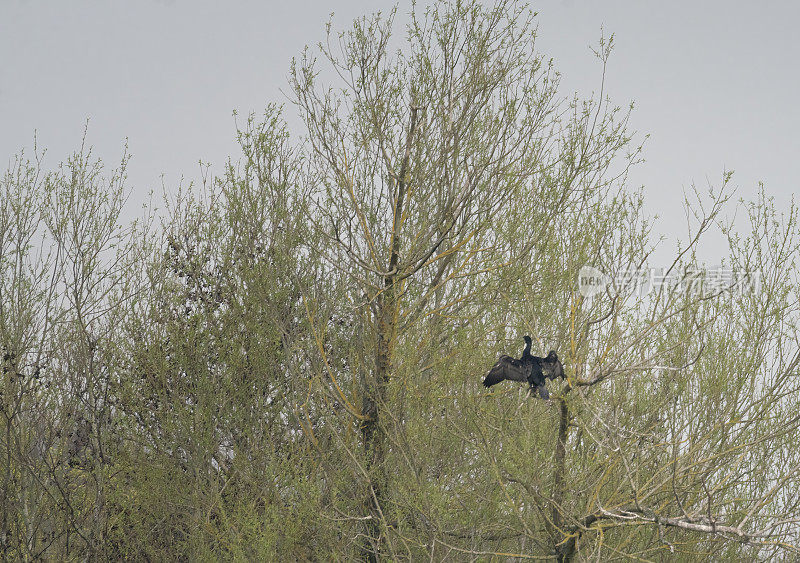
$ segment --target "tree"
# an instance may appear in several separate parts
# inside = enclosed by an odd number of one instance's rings
[[[361,18],[292,64],[292,97],[304,127],[293,137],[277,105],[236,128],[242,153],[214,175],[204,166],[202,185],[182,186],[136,228],[122,223],[125,162],[104,181],[104,169],[85,147],[52,174],[20,157],[0,183],[0,339],[3,377],[0,404],[0,550],[9,559],[471,559],[494,558],[581,560],[685,558],[764,559],[796,555],[800,542],[798,425],[798,226],[795,206],[780,214],[764,191],[755,202],[734,204],[730,176],[686,204],[690,232],[664,270],[646,270],[655,243],[641,191],[628,187],[627,172],[641,157],[641,145],[628,130],[628,115],[604,96],[604,78],[614,38],[602,39],[596,53],[601,73],[599,93],[587,99],[562,95],[558,72],[536,49],[535,14],[512,2],[454,1],[411,10],[404,35],[398,39],[396,13]],[[500,353],[518,353],[524,333],[532,335],[534,355],[557,349],[567,380],[547,382],[552,401],[525,400],[526,386],[484,389],[480,381]],[[708,268],[696,257],[708,235],[718,228],[730,247],[719,268]],[[584,265],[599,269],[613,282],[589,299],[575,283]],[[738,211],[747,218],[744,230],[728,220]]]
[[[403,394],[396,383],[438,365],[448,354],[455,329],[473,320],[488,322],[502,287],[518,290],[537,263],[553,260],[545,245],[564,214],[587,206],[613,184],[608,174],[614,156],[630,143],[624,131],[625,117],[592,103],[566,102],[557,98],[558,76],[535,50],[532,14],[507,2],[487,10],[476,4],[459,2],[453,5],[436,4],[422,15],[412,11],[406,47],[394,53],[390,49],[395,14],[358,19],[351,31],[330,37],[321,52],[341,81],[336,88],[318,85],[317,59],[309,53],[293,65],[292,82],[296,101],[307,128],[312,181],[317,187],[310,219],[327,245],[317,251],[341,274],[351,307],[359,313],[367,337],[362,357],[371,359],[358,366],[359,380],[352,385],[361,402],[360,411],[351,413],[360,423],[368,541],[365,551],[373,559],[381,550],[394,518],[385,511],[389,496],[386,470],[390,433],[404,434]],[[428,352],[399,370],[397,347],[409,349],[420,336],[428,340]],[[636,147],[622,162],[622,174],[639,153]],[[624,197],[613,209],[618,213],[631,205]],[[475,330],[471,336],[481,340],[487,333]],[[448,316],[459,324],[442,323]]]
[[[39,559],[77,551],[89,557],[112,557],[107,537],[112,520],[107,508],[119,436],[116,430],[115,397],[110,393],[118,374],[115,323],[119,321],[119,305],[137,290],[129,270],[136,231],[122,226],[119,219],[124,203],[124,180],[128,155],[124,153],[119,167],[104,179],[102,164],[85,144],[55,171],[47,173],[42,169],[43,154],[35,150],[33,162],[19,155],[0,181],[0,340],[3,386],[0,402],[3,459],[0,498],[0,552],[7,559]]]
[[[674,387],[639,381],[661,372],[677,381],[701,374],[707,337],[713,339],[727,293],[696,295],[664,290],[653,298],[635,299],[624,288],[609,293],[609,302],[585,303],[573,289],[580,265],[592,262],[613,274],[644,265],[652,249],[639,195],[624,188],[625,175],[640,153],[626,129],[627,117],[601,96],[596,100],[559,99],[557,75],[536,52],[530,12],[505,2],[488,9],[464,1],[412,12],[405,46],[392,51],[394,15],[359,19],[348,33],[331,34],[320,50],[337,81],[335,86],[321,85],[317,58],[308,52],[293,66],[292,85],[307,131],[312,179],[319,186],[309,218],[328,245],[317,250],[343,279],[347,304],[361,315],[365,361],[338,375],[361,401],[360,411],[351,413],[361,428],[360,463],[355,470],[364,486],[365,556],[435,553],[436,546],[472,554],[534,550],[569,561],[585,549],[607,550],[600,528],[612,528],[620,543],[647,550],[676,547],[665,539],[665,528],[692,532],[690,546],[706,546],[730,534],[755,544],[764,533],[720,523],[729,517],[673,509],[667,499],[678,497],[679,465],[663,457],[663,442],[673,443],[673,459],[694,426],[690,414],[678,412]],[[516,460],[507,435],[528,432],[548,415],[535,409],[515,427],[474,402],[475,389],[455,397],[454,364],[478,376],[477,360],[457,344],[485,342],[490,334],[526,325],[566,350],[573,374],[557,400],[558,412],[538,435],[522,443]],[[697,267],[693,253],[726,204],[725,187],[706,213],[699,207],[699,228],[670,269],[682,273]],[[416,411],[432,388],[444,394],[459,417],[464,423],[457,431],[433,412]],[[440,468],[448,448],[485,463],[479,470],[459,457],[445,486]],[[715,497],[706,480],[687,479],[684,494],[694,499]],[[642,502],[638,480],[657,480],[658,511]],[[592,438],[619,455],[589,463],[585,447]],[[660,446],[647,461],[631,466],[644,435]],[[624,489],[625,510],[592,507],[608,490],[616,501]],[[623,404],[630,413],[649,413],[645,428],[618,421]],[[420,424],[427,425],[428,446],[441,442],[435,455],[414,442]],[[441,499],[445,491],[464,507],[486,506],[472,518]],[[784,517],[770,520],[769,534],[788,533],[794,522]],[[606,404],[618,391],[622,373],[637,393]],[[797,468],[792,465],[774,481],[782,490],[797,479]],[[433,490],[408,486],[427,473],[442,486]],[[497,490],[466,493],[462,487],[477,486],[474,471]],[[660,435],[669,399],[674,433]],[[605,66],[613,42],[603,40],[596,54]],[[625,467],[625,478],[604,482],[615,467]],[[632,521],[645,525],[626,535],[619,531]],[[716,417],[705,440],[726,423]],[[489,521],[504,531],[479,532]],[[649,401],[656,386],[664,403]],[[796,428],[792,423],[778,433],[788,437]],[[614,438],[593,434],[598,424]],[[437,371],[446,379],[432,386]]]

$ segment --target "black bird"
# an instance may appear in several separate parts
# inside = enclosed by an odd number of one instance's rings
[[[542,361],[549,359],[550,355],[546,358],[540,358],[530,354],[532,340],[527,334],[524,338],[526,345],[521,358],[517,359],[502,354],[483,380],[483,385],[488,388],[504,380],[520,381],[529,383],[530,388],[536,388],[541,398],[549,400],[549,394],[545,385],[545,373],[542,366],[546,365],[548,374],[555,373],[556,368],[554,364],[547,362],[543,364]]]

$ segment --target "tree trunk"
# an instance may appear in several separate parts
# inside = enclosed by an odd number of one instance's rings
[[[393,222],[390,243],[390,257],[388,270],[384,275],[384,290],[377,298],[377,335],[374,376],[367,375],[363,402],[362,413],[366,418],[362,424],[362,438],[365,449],[367,470],[369,477],[369,489],[367,503],[367,530],[368,544],[365,550],[365,557],[370,561],[377,561],[382,537],[381,531],[383,518],[382,505],[386,489],[385,457],[386,441],[385,430],[380,421],[381,410],[385,409],[388,384],[392,366],[392,354],[395,337],[397,313],[398,308],[396,288],[400,258],[402,221],[404,206],[408,197],[409,165],[413,138],[417,128],[419,107],[412,105],[410,123],[399,173],[394,178],[396,186]]]
[[[385,497],[386,479],[384,462],[385,458],[385,429],[380,419],[381,411],[385,410],[387,390],[391,368],[392,344],[394,336],[394,302],[390,282],[387,278],[387,292],[379,299],[378,310],[378,323],[375,370],[372,376],[367,375],[362,413],[367,418],[363,421],[361,429],[366,458],[366,469],[369,476],[369,488],[366,501],[367,527],[368,544],[365,550],[365,558],[370,561],[376,561],[382,539],[381,522],[383,518],[381,506]]]
[[[569,411],[565,399],[559,398],[559,425],[554,460],[553,489],[551,494],[552,504],[552,535],[556,554],[559,562],[566,562],[573,560],[576,544],[576,538],[572,537],[563,544],[560,544],[564,536],[564,523],[562,511],[565,494],[565,468],[566,444],[569,421]]]

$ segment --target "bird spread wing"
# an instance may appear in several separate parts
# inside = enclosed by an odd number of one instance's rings
[[[554,380],[558,378],[564,379],[565,377],[562,363],[558,359],[552,362],[544,360],[546,361],[540,361],[540,365],[543,373],[545,377],[549,379]]]
[[[487,374],[483,382],[484,387],[490,387],[506,379],[516,381],[527,381],[531,370],[530,366],[525,366],[518,360],[506,355],[502,355]]]

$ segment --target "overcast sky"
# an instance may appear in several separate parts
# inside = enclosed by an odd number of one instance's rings
[[[285,102],[288,62],[306,46],[322,39],[331,10],[335,28],[346,28],[354,17],[373,11],[390,9],[393,3],[380,1],[300,2],[164,0],[159,2],[116,0],[47,1],[0,0],[0,156],[3,168],[22,147],[31,147],[35,131],[52,167],[78,147],[86,118],[90,120],[88,140],[108,165],[118,161],[126,138],[132,156],[128,179],[134,202],[143,202],[151,188],[175,186],[181,177],[198,178],[200,159],[217,165],[236,152],[233,110],[259,112],[271,101]],[[637,168],[631,179],[633,186],[644,185],[649,211],[663,215],[657,231],[673,239],[686,231],[679,198],[690,184],[719,186],[723,169],[733,169],[741,197],[752,197],[760,180],[781,204],[787,203],[796,189],[800,156],[799,68],[800,54],[800,2],[673,1],[609,1],[549,0],[531,4],[538,12],[539,46],[563,74],[564,95],[573,90],[588,93],[599,88],[600,68],[588,47],[597,43],[601,29],[615,34],[616,48],[607,73],[606,91],[620,106],[635,101],[633,129],[652,135],[646,146],[647,162]]]

